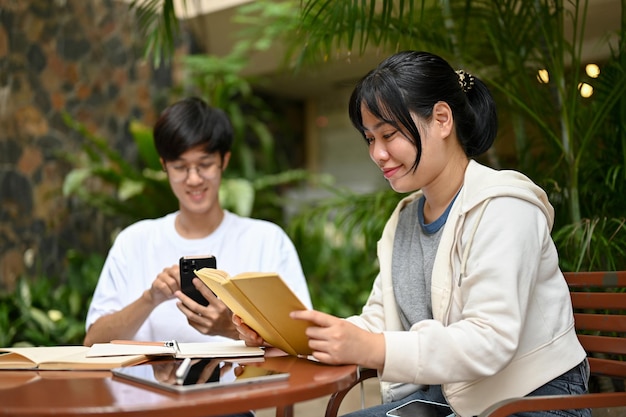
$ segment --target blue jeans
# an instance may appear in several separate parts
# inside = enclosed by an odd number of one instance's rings
[[[589,369],[589,365],[587,359],[575,367],[527,395],[528,396],[582,394],[586,393],[588,389]],[[347,414],[343,417],[385,417],[386,412],[409,401],[418,399],[447,404],[446,400],[439,385],[434,385],[425,390],[420,390],[400,400],[375,406]],[[519,413],[509,417],[591,417],[591,413],[590,409],[574,409],[570,410],[564,410],[542,411]]]

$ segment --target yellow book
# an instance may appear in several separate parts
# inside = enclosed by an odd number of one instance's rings
[[[203,268],[195,271],[196,275],[237,315],[241,317],[246,324],[254,330],[268,343],[292,355],[307,355],[311,354],[305,330],[311,324],[304,321],[290,319],[289,312],[296,310],[306,310],[307,308],[284,282],[278,274],[274,273],[246,272],[231,277],[226,271],[210,268]]]
[[[81,346],[52,346],[50,347],[30,347],[0,348],[0,370],[5,369],[17,369],[56,370],[108,370],[119,367],[133,365],[144,362],[148,360],[148,356],[144,355],[135,355],[100,357],[86,357],[91,347]]]

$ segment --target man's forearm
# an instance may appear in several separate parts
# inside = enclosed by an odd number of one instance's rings
[[[84,346],[90,346],[96,343],[107,343],[115,339],[132,339],[138,330],[145,321],[155,307],[151,301],[148,289],[141,297],[121,310],[101,317],[89,327],[84,340]]]

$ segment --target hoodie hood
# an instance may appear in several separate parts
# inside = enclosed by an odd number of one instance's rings
[[[554,209],[549,201],[546,192],[538,186],[522,173],[511,170],[495,170],[471,160],[466,171],[464,185],[457,200],[461,202],[460,212],[465,214],[487,200],[496,197],[515,197],[529,202],[539,207],[546,217],[550,230],[552,229],[554,220]]]

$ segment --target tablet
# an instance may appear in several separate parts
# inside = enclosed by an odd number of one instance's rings
[[[288,380],[289,372],[277,371],[269,368],[262,362],[250,362],[240,363],[218,359],[206,359],[171,360],[157,361],[152,363],[111,369],[114,377],[132,381],[173,392],[182,393],[255,383],[263,383]]]
[[[386,414],[387,417],[452,417],[455,415],[452,411],[449,405],[425,400],[414,400],[408,402],[388,411]]]

